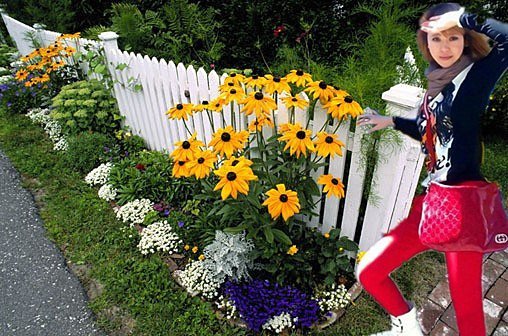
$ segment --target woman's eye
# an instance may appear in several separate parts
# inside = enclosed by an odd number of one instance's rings
[[[460,38],[457,36],[451,36],[450,39],[450,41],[456,41]]]
[[[432,38],[432,41],[435,42],[439,42],[440,40],[440,38],[436,37]]]

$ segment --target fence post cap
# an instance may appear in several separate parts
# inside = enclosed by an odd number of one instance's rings
[[[98,35],[99,38],[103,41],[115,40],[118,39],[119,35],[115,32],[111,31],[106,31],[108,32],[104,32]]]
[[[382,97],[383,100],[399,105],[406,106],[412,108],[417,106],[421,100],[424,94],[425,90],[419,87],[412,86],[407,84],[398,84],[393,86],[387,91],[383,92]]]

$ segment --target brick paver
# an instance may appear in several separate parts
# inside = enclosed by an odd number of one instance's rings
[[[508,335],[508,251],[502,251],[493,253],[484,257],[482,282],[484,295],[483,303],[488,336],[504,336]],[[447,278],[445,276],[436,286],[429,295],[428,300],[418,311],[418,317],[423,331],[426,335],[437,336],[458,336],[455,314],[451,300],[449,291]]]

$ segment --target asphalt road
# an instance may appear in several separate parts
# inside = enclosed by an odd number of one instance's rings
[[[19,176],[4,153],[0,149],[0,336],[21,336],[42,335],[61,336],[102,335],[94,323],[93,315],[86,305],[86,295],[79,281],[68,269],[60,250],[46,237],[42,221],[39,217],[32,195],[21,187]]]

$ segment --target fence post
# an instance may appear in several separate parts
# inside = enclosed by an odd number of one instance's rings
[[[418,184],[421,171],[425,158],[421,151],[421,144],[417,141],[407,136],[403,135],[403,145],[405,149],[405,154],[401,159],[401,165],[405,166],[401,172],[399,189],[390,196],[395,199],[390,221],[385,223],[382,231],[386,232],[397,224],[408,215],[413,198]],[[409,118],[415,118],[425,90],[421,88],[405,84],[397,84],[382,94],[382,99],[387,102],[387,109],[391,115]]]
[[[114,32],[110,31],[108,31],[102,33],[98,35],[99,39],[103,42],[104,48],[107,52],[108,49],[119,49],[118,46],[118,42],[117,42],[119,35]]]
[[[39,46],[35,45],[32,47],[36,48],[41,47],[45,47],[43,36],[43,31],[45,27],[45,25],[38,23],[34,23],[32,27],[35,29],[35,35],[39,43]]]

